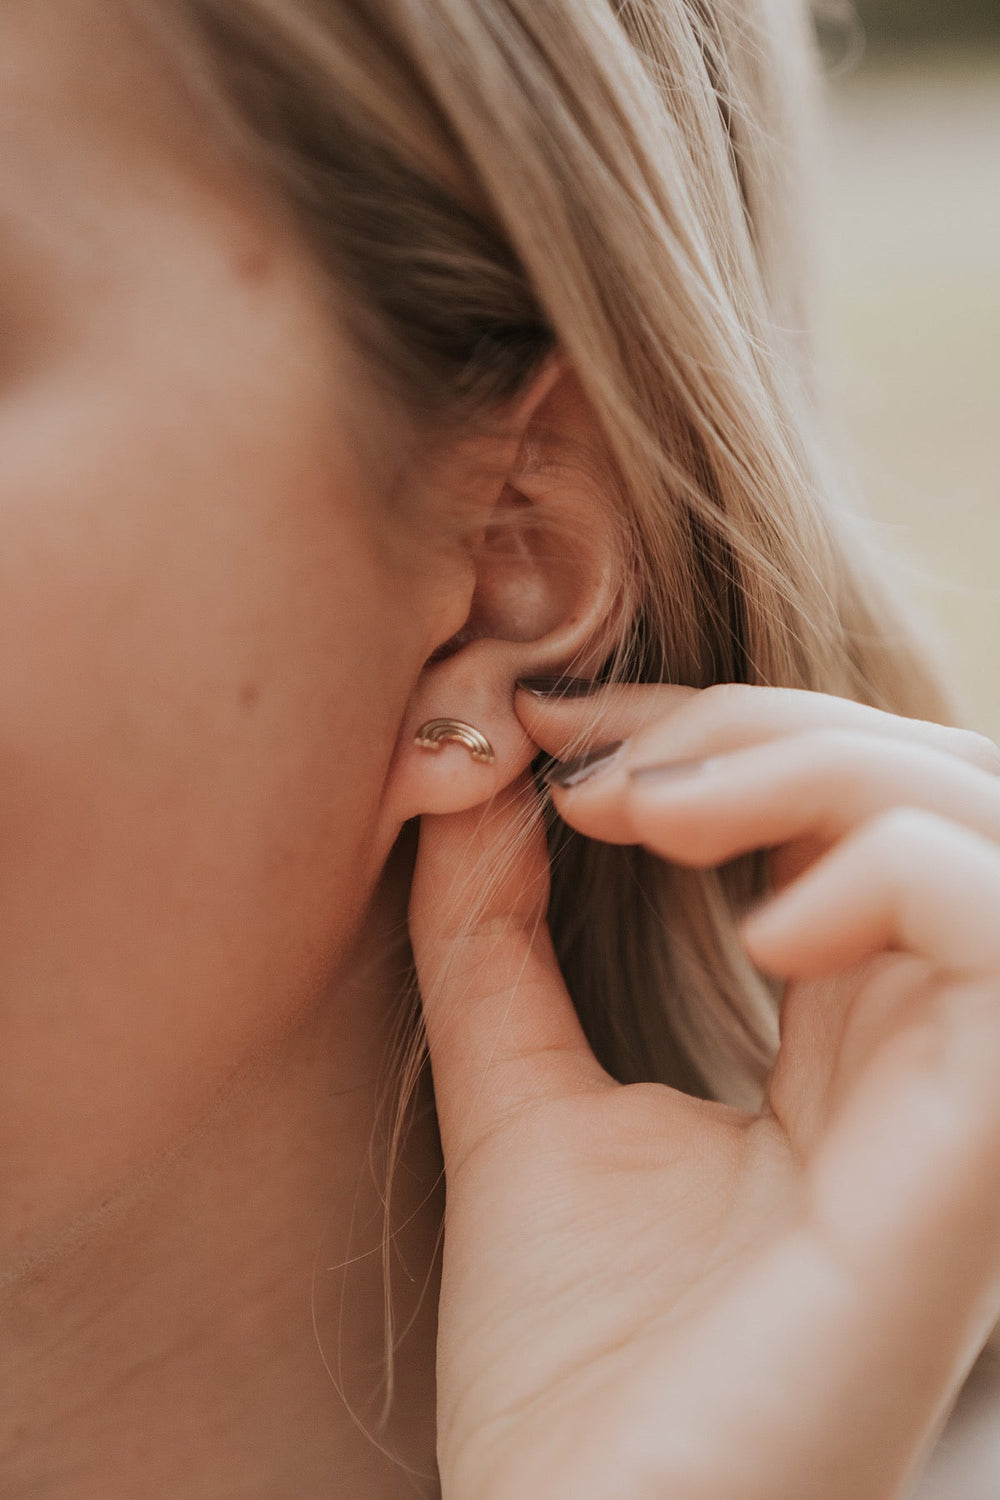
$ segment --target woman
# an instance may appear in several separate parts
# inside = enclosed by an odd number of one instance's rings
[[[812,368],[804,207],[811,67],[804,16],[770,0],[13,0],[0,11],[5,341],[0,433],[3,810],[3,1495],[28,1497],[586,1497],[889,1498],[911,1482],[998,1312],[1000,1112],[996,1102],[1000,799],[995,748],[958,729],[824,474]]]

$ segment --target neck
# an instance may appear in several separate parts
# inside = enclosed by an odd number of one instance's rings
[[[394,1405],[381,1428],[384,1339],[381,1175],[368,1159],[378,1119],[379,1089],[399,966],[386,962],[344,975],[277,1050],[232,1086],[194,1136],[45,1260],[7,1286],[0,1315],[0,1487],[4,1495],[44,1500],[129,1500],[138,1493],[168,1500],[323,1500],[435,1497],[433,1371],[438,1276],[437,1239],[443,1207],[439,1151],[427,1082],[393,1187],[393,1298],[396,1329],[405,1331],[394,1356]]]

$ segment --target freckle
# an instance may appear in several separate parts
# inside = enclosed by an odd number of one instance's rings
[[[259,684],[253,681],[249,681],[242,684],[239,695],[241,707],[248,710],[254,706],[259,698],[260,691]]]

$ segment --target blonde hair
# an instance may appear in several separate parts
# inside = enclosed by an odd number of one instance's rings
[[[824,690],[927,719],[948,713],[924,657],[837,492],[823,449],[812,302],[812,123],[818,73],[807,10],[796,0],[175,0],[156,9],[183,21],[189,76],[207,98],[226,101],[225,128],[281,186],[326,267],[375,376],[404,410],[443,427],[477,421],[521,388],[551,348],[564,350],[597,417],[627,524],[631,626],[605,676],[696,685],[743,682]],[[762,885],[762,862],[748,857],[714,873],[679,871],[637,850],[596,846],[553,824],[551,926],[564,973],[598,1058],[621,1081],[653,1079],[743,1107],[756,1106],[777,1045],[776,997],[749,965],[734,934],[737,914]],[[418,1005],[407,1009],[399,1108],[390,1154],[424,1060]]]

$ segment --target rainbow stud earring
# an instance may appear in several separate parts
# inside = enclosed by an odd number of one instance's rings
[[[420,727],[415,736],[415,744],[421,748],[436,752],[447,742],[457,743],[467,749],[474,760],[486,764],[493,764],[496,758],[493,746],[479,730],[464,722],[448,718],[432,719]]]

